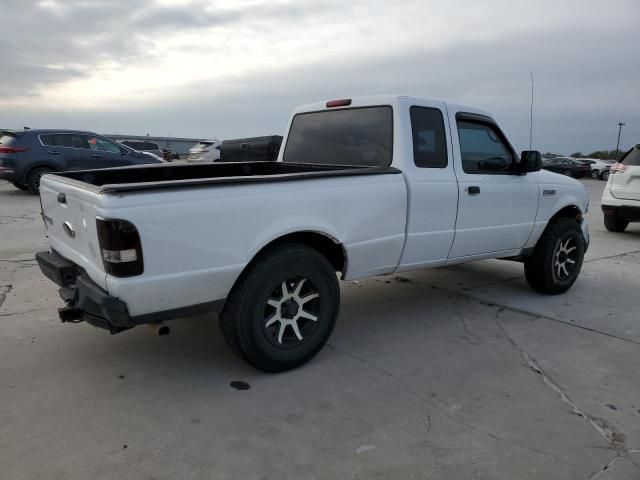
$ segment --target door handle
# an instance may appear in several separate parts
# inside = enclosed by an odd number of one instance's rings
[[[249,144],[248,146],[248,143],[243,143],[239,146],[241,146],[241,148],[248,148]]]
[[[471,195],[479,194],[480,192],[480,187],[478,186],[469,186],[467,189],[468,194]]]
[[[102,158],[102,156],[100,155],[94,154],[90,156],[93,158]]]
[[[48,151],[49,154],[56,155],[60,154],[60,152],[56,151]]]

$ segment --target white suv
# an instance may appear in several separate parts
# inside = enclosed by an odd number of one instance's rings
[[[619,162],[612,165],[610,171],[610,175],[603,193],[601,203],[604,214],[604,223],[607,230],[614,232],[623,232],[630,222],[640,221],[640,143],[625,154]]]
[[[220,148],[221,142],[216,139],[211,139],[213,140],[202,141],[189,150],[189,154],[186,161],[190,163],[197,162],[214,162],[220,160]]]

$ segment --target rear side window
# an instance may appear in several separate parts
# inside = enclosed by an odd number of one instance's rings
[[[89,147],[84,135],[74,134],[48,134],[44,135],[40,135],[40,140],[44,146],[49,146],[71,148],[88,149]]]
[[[283,158],[284,162],[305,163],[357,165],[362,166],[389,166],[392,160],[393,130],[392,108],[388,106],[379,106],[375,107],[355,108],[337,110],[331,110],[299,114],[293,118]]]
[[[463,169],[465,173],[476,174],[508,174],[513,173],[514,163],[514,157],[503,136],[497,127],[489,123],[461,120],[457,121]]]
[[[447,157],[446,140],[443,116],[440,110],[426,107],[412,106],[410,112],[412,130],[414,162],[416,166],[426,168],[445,168],[448,163]]]
[[[17,137],[14,135],[4,132],[0,137],[0,145],[8,146],[12,144],[16,139]]]
[[[640,166],[640,148],[636,147],[628,152],[619,162],[629,166]]]
[[[201,142],[192,147],[193,150],[200,150],[205,149],[210,146],[213,145],[213,142]]]

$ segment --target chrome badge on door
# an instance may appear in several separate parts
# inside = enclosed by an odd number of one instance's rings
[[[75,236],[75,232],[73,226],[70,222],[66,221],[63,224],[63,229],[64,231],[69,237],[74,238]]]

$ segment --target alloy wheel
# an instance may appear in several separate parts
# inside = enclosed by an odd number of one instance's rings
[[[572,235],[559,240],[554,251],[553,262],[553,271],[558,280],[564,281],[571,277],[575,273],[577,262],[577,251],[576,240],[573,235]]]
[[[284,281],[273,290],[265,304],[263,318],[263,331],[270,342],[280,348],[285,348],[298,346],[307,340],[316,330],[318,323],[319,310],[321,298],[317,288],[311,281],[305,278],[297,278]]]

